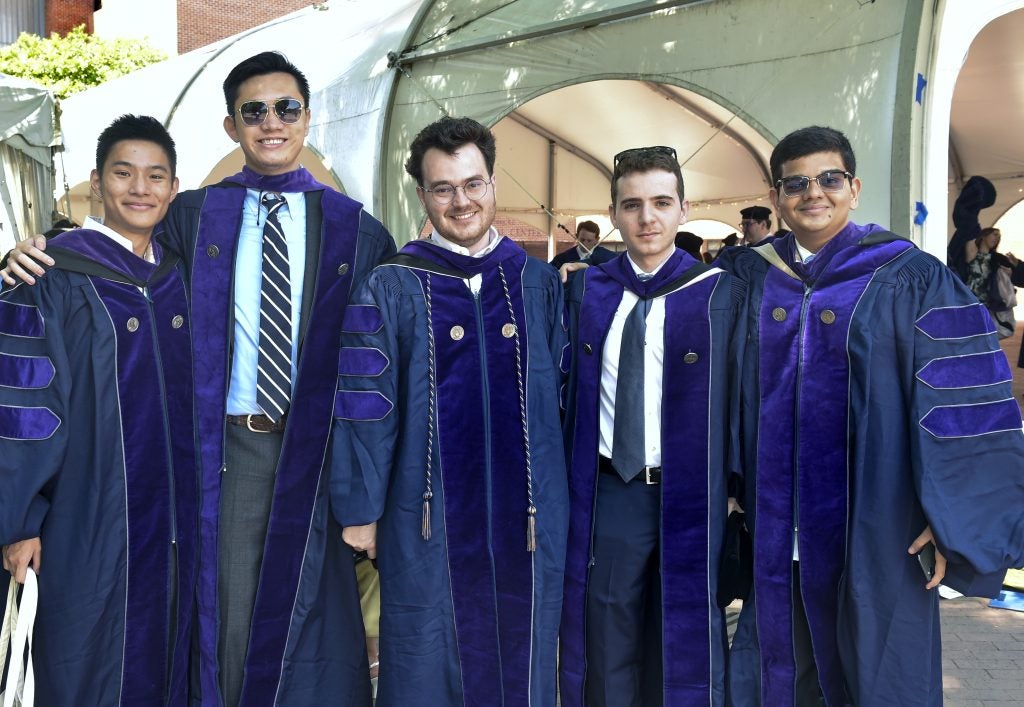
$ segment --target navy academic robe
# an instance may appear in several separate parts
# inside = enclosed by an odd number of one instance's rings
[[[42,544],[38,610],[33,645],[37,705],[186,705],[197,555],[197,493],[190,348],[185,289],[173,255],[151,265],[99,232],[76,229],[51,240],[48,252],[58,263],[35,286],[21,285],[0,294],[0,545],[40,535]]]
[[[748,339],[743,370],[743,441],[747,521],[754,535],[754,596],[744,605],[730,658],[730,692],[734,705],[792,705],[794,669],[791,611],[793,528],[798,523],[800,583],[823,694],[829,705],[941,705],[942,693],[938,600],[907,548],[929,523],[948,562],[948,583],[972,594],[987,595],[997,592],[1004,568],[1024,564],[1024,437],[1007,361],[997,342],[989,314],[958,278],[939,261],[881,228],[850,223],[807,264],[795,263],[792,234],[763,247],[731,251],[732,262],[722,262],[748,283]]]
[[[564,264],[582,261],[576,245],[557,254],[550,262],[553,267],[559,268]],[[616,253],[605,247],[598,245],[592,251],[590,257],[585,261],[590,265],[598,265],[611,260],[616,257]]]
[[[550,266],[529,257],[506,238],[492,252],[480,258],[458,255],[422,240],[408,244],[397,257],[376,269],[357,293],[345,317],[337,403],[331,490],[343,526],[379,522],[377,540],[381,595],[379,707],[489,705],[555,707],[556,650],[567,525],[567,484],[559,425],[559,364],[565,348],[561,284]],[[534,508],[536,551],[528,551],[530,507]],[[467,285],[472,276],[481,284],[476,297]]]
[[[605,338],[626,287],[643,296],[665,298],[662,418],[661,551],[664,705],[724,705],[726,637],[723,612],[716,604],[717,581],[726,521],[726,483],[728,474],[731,361],[737,354],[734,337],[743,290],[721,269],[702,264],[678,249],[652,280],[639,282],[625,254],[573,277],[566,303],[572,348],[564,442],[570,453],[571,516],[560,649],[561,703],[567,707],[584,706],[586,609],[587,586],[593,546],[593,524],[598,465],[600,379]]]
[[[370,694],[365,644],[351,550],[341,540],[341,531],[328,510],[327,479],[322,475],[331,427],[341,324],[353,281],[366,275],[377,262],[394,251],[394,242],[380,223],[361,210],[360,204],[317,182],[304,170],[266,178],[247,169],[218,185],[179,194],[165,220],[167,243],[188,262],[193,321],[197,411],[203,498],[201,514],[202,560],[198,590],[202,699],[204,706],[220,703],[217,658],[218,601],[231,601],[217,595],[217,536],[227,388],[230,375],[235,257],[245,186],[268,191],[305,191],[307,216],[306,276],[301,313],[297,368],[272,505],[242,689],[241,705],[281,705],[369,704]]]

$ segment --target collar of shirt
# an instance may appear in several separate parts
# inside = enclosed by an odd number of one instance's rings
[[[118,244],[135,254],[132,241],[126,238],[104,224],[99,218],[92,216],[87,216],[83,224],[83,228],[96,231],[106,236]],[[142,257],[146,262],[155,263],[152,241],[151,239]]]
[[[463,255],[471,255],[471,257],[482,257],[491,252],[498,244],[502,237],[497,231],[495,227],[491,226],[487,234],[488,242],[486,246],[476,253],[471,254],[467,248],[458,245],[446,239],[435,230],[433,230],[430,236],[430,240],[437,245],[447,250]]]
[[[277,214],[279,222],[285,219],[294,219],[293,215],[304,210],[298,208],[300,199],[303,207],[305,203],[305,194],[301,192],[280,192],[286,203],[285,208],[278,209]],[[247,209],[258,215],[258,224],[262,228],[264,218],[268,209],[262,205],[262,196],[264,192],[257,190],[247,189],[246,203]]]
[[[810,261],[814,257],[815,253],[813,253],[808,249],[803,247],[795,237],[793,242],[794,242],[796,249],[796,261],[805,263]]]
[[[642,270],[632,259],[627,252],[627,259],[630,265],[633,269],[638,278],[642,275],[646,275],[647,277],[641,279],[649,279],[654,277],[666,263],[671,255],[671,251],[667,257],[649,273]]]

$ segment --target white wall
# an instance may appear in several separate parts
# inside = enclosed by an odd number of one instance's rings
[[[123,38],[147,39],[150,44],[163,51],[169,56],[177,56],[177,0],[104,0],[102,9],[94,13],[94,34],[106,39]]]

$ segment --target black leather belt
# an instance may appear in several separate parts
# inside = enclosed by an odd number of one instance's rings
[[[245,427],[252,432],[267,433],[280,432],[285,429],[286,421],[286,416],[282,416],[276,423],[264,414],[250,414],[248,415],[226,415],[227,422],[234,425]]]
[[[656,485],[661,483],[662,467],[645,466],[641,469],[640,473],[633,477],[633,481],[638,480],[642,480],[648,485]],[[612,464],[611,460],[603,456],[599,456],[599,471],[602,473],[620,476],[618,472]]]

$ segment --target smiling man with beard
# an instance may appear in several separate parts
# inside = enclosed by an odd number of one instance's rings
[[[332,495],[346,541],[377,559],[381,582],[379,706],[529,705],[555,706],[555,661],[567,524],[567,487],[559,424],[559,366],[566,340],[562,320],[562,289],[555,271],[495,231],[495,140],[489,129],[468,118],[444,118],[424,128],[412,143],[406,169],[417,181],[417,193],[434,228],[429,239],[410,242],[398,255],[375,269],[356,295],[345,316],[333,452]]]

